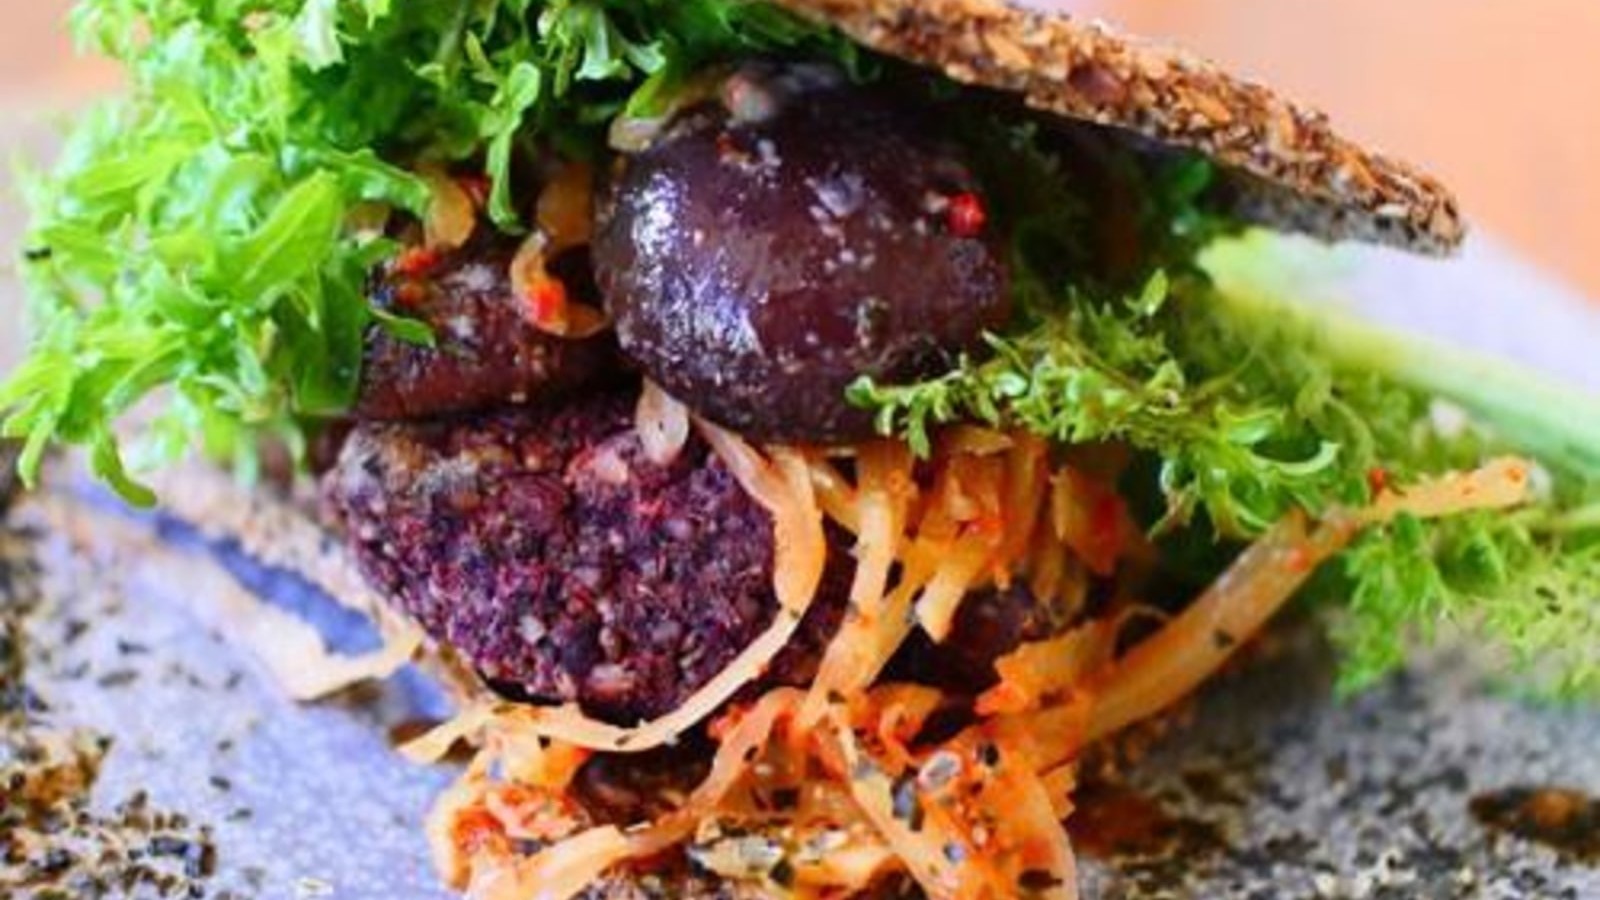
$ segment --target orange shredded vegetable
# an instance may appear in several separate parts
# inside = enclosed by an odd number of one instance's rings
[[[1135,541],[1138,530],[1121,498],[1110,488],[1069,467],[1052,478],[1051,517],[1056,533],[1096,575],[1107,576],[1113,572],[1118,559],[1129,545]]]
[[[437,167],[424,167],[418,173],[429,188],[430,199],[424,215],[423,224],[425,246],[431,249],[454,249],[463,246],[471,237],[476,228],[477,210],[470,193],[453,177]]]
[[[975,585],[982,583],[982,576],[991,565],[995,557],[994,543],[986,535],[968,533],[950,546],[918,598],[915,609],[917,621],[930,637],[941,643],[948,638],[960,603]]]
[[[915,487],[911,479],[912,454],[904,446],[888,442],[875,442],[862,447],[857,462],[859,484],[854,491],[854,516],[857,528],[856,565],[845,621],[825,652],[810,695],[800,716],[806,728],[818,722],[830,698],[849,696],[876,673],[867,674],[873,663],[867,652],[874,642],[870,638],[886,626],[886,617],[893,614],[885,602],[885,590],[899,551],[910,504],[914,501]],[[837,492],[843,487],[829,483],[828,488]],[[818,467],[815,463],[808,467],[813,476]]]
[[[686,840],[747,775],[751,762],[759,757],[780,718],[793,712],[801,696],[798,692],[781,690],[768,693],[749,710],[735,713],[735,721],[726,727],[710,774],[680,809],[646,828],[624,832],[613,826],[593,827],[526,858],[505,855],[474,860],[467,896],[470,900],[520,900],[567,900],[589,887],[616,866],[629,860],[654,856]]]
[[[858,535],[860,529],[859,518],[859,500],[855,489],[838,470],[827,459],[815,458],[810,461],[810,470],[819,505],[828,519],[853,535]]]
[[[462,737],[476,737],[484,749],[429,822],[440,869],[475,900],[567,900],[618,866],[683,847],[701,867],[738,881],[799,896],[848,897],[902,872],[936,900],[995,900],[1024,895],[1064,900],[1078,897],[1076,863],[1066,828],[1082,749],[1173,705],[1223,665],[1317,569],[1365,528],[1405,515],[1432,516],[1514,506],[1527,498],[1530,472],[1515,459],[1382,494],[1367,510],[1331,512],[1319,521],[1292,513],[1254,544],[1198,599],[1120,657],[1117,636],[1141,608],[1126,598],[1096,620],[1081,618],[1089,572],[1108,573],[1141,549],[1121,500],[1077,470],[1052,471],[1043,441],[978,429],[957,429],[937,440],[933,472],[919,470],[902,444],[872,441],[839,458],[780,447],[760,451],[714,425],[693,422],[746,491],[773,514],[777,554],[773,583],[781,609],[773,629],[675,714],[633,730],[588,721],[575,711],[496,706],[471,711],[406,749],[434,759]],[[1040,599],[1078,622],[1070,631],[1017,648],[996,662],[997,683],[971,703],[972,723],[949,740],[928,740],[926,732],[956,701],[937,688],[878,682],[886,664],[918,624],[937,640],[947,635],[959,601],[973,589],[1026,576]],[[718,744],[709,774],[674,811],[627,829],[587,824],[566,801],[566,790],[591,751],[647,750],[708,719],[707,735]],[[824,562],[823,516],[855,535],[856,570],[848,613],[808,690],[778,687],[716,716],[738,689],[758,679],[813,599]],[[552,843],[529,857],[511,849],[526,838]],[[788,863],[778,884],[774,860]]]
[[[1347,523],[1310,531],[1305,515],[1295,512],[1244,553],[1199,600],[1152,637],[1138,645],[1099,678],[1089,740],[1097,740],[1155,714],[1185,696],[1226,661],[1246,638],[1256,633],[1266,620],[1309,578],[1317,566],[1346,545],[1355,532]]]
[[[999,552],[1003,567],[999,574],[1002,588],[1008,585],[1011,570],[1027,562],[1044,509],[1048,479],[1048,446],[1044,440],[1028,433],[1016,437],[1007,458],[1006,478],[1002,506],[1006,521]],[[1060,559],[1065,559],[1066,553],[1053,554]]]
[[[609,322],[600,310],[571,301],[566,285],[549,271],[549,264],[564,248],[545,232],[536,230],[523,240],[509,266],[513,294],[520,302],[519,311],[528,323],[547,334],[577,340],[594,336],[609,327]]]
[[[812,460],[810,470],[828,516],[857,535],[857,574],[845,623],[825,654],[800,720],[804,728],[817,724],[830,700],[856,695],[874,682],[917,624],[937,642],[948,637],[961,601],[972,591],[991,583],[1007,585],[1014,571],[1033,565],[1056,572],[1048,581],[1048,601],[1063,587],[1088,587],[1086,582],[1068,582],[1070,549],[1063,544],[1036,540],[1045,505],[1048,448],[1041,439],[970,428],[957,428],[940,437],[935,456],[938,464],[929,489],[921,491],[912,479],[909,456],[901,446],[891,468],[884,468],[882,457],[897,445],[880,442],[862,447],[857,458],[857,483],[852,487],[831,463]],[[1059,559],[1038,563],[1030,559],[1030,551],[1039,549]],[[891,586],[886,576],[893,570],[898,580]],[[895,547],[893,558],[886,558],[884,547]]]
[[[1023,747],[1031,757],[1036,771],[1047,771],[1073,762],[1087,745],[1090,721],[1095,704],[1093,694],[1086,688],[1070,692],[1061,702],[1031,712],[1001,716],[992,720],[990,727],[994,733],[1009,736],[1013,743]]]
[[[588,244],[592,237],[594,225],[594,172],[591,166],[582,162],[567,162],[543,187],[538,197],[535,216],[539,229],[549,237],[554,247],[561,250]]]
[[[1007,875],[1011,884],[1029,887],[1031,896],[1056,900],[1077,900],[1076,862],[1062,817],[1058,816],[1049,790],[1031,763],[1030,754],[1013,746],[1001,745],[987,778],[982,782],[977,802],[980,809],[1001,813],[994,816],[997,834],[993,838],[1001,843],[1009,862]]]
[[[503,858],[493,863],[476,865],[465,893],[466,900],[569,900],[593,885],[607,872],[632,856],[632,842],[621,830],[613,826],[602,826],[582,832],[532,856]]]
[[[1095,620],[1054,638],[1024,645],[998,660],[995,665],[1000,682],[977,699],[976,710],[980,715],[1006,715],[1033,711],[1079,686],[1088,675],[1110,662],[1117,630],[1110,620]]]
[[[593,230],[593,171],[587,164],[573,163],[564,166],[542,189],[537,202],[536,217],[537,227],[521,244],[510,265],[512,289],[525,320],[546,334],[578,340],[594,336],[611,326],[602,310],[572,301],[566,285],[550,271],[549,264],[566,251],[590,242]]]
[[[469,772],[436,799],[425,823],[425,831],[434,866],[446,884],[455,889],[464,889],[477,866],[504,858],[510,854],[510,843],[493,818],[482,806],[485,787],[479,774]]]
[[[1388,487],[1360,517],[1366,524],[1381,524],[1403,514],[1424,518],[1439,518],[1478,510],[1511,508],[1527,502],[1532,488],[1532,467],[1526,460],[1502,457],[1477,470],[1435,478],[1410,488]]]
[[[1364,525],[1379,524],[1402,514],[1433,518],[1473,510],[1509,508],[1528,501],[1530,487],[1529,466],[1520,460],[1498,460],[1478,470],[1434,478],[1405,491],[1387,491],[1372,507],[1359,513],[1335,512],[1313,526],[1303,513],[1292,513],[1240,557],[1200,599],[1096,679],[1097,701],[1088,737],[1093,742],[1162,711],[1193,691],[1227,661],[1246,638],[1253,636],[1321,565],[1349,544]]]
[[[1050,799],[1056,818],[1063,822],[1068,820],[1075,808],[1072,798],[1078,786],[1078,772],[1076,763],[1067,763],[1045,771],[1040,777],[1043,785]]]

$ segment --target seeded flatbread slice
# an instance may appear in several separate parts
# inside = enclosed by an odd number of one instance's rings
[[[1132,132],[1159,143],[1199,151],[1221,164],[1228,179],[1228,199],[1235,212],[1251,222],[1333,240],[1363,240],[1431,254],[1445,254],[1459,247],[1465,232],[1455,199],[1440,182],[1412,166],[1364,148],[1334,132],[1326,116],[1186,52],[1122,35],[1105,25],[1068,14],[1028,10],[996,0],[774,0],[782,7],[833,26],[871,50],[939,70],[958,82],[1017,94],[1030,106],[1055,115]]]

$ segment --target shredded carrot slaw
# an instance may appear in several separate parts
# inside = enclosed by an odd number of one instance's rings
[[[772,630],[673,715],[629,730],[591,721],[576,711],[504,706],[475,709],[407,749],[417,758],[437,758],[460,738],[476,738],[481,750],[461,782],[440,801],[429,830],[441,871],[474,900],[566,900],[617,868],[680,850],[703,869],[779,896],[852,896],[899,872],[936,900],[983,900],[1021,895],[1076,900],[1076,866],[1066,828],[1082,749],[1175,704],[1221,667],[1321,565],[1367,527],[1404,515],[1427,517],[1520,505],[1529,494],[1529,466],[1514,459],[1384,493],[1367,509],[1289,515],[1252,546],[1198,599],[1133,648],[1118,652],[1130,606],[1082,618],[1088,573],[1109,574],[1142,548],[1121,501],[1076,469],[1052,467],[1043,441],[968,427],[941,436],[928,471],[900,443],[875,441],[837,457],[789,448],[757,449],[705,422],[694,423],[725,465],[774,518],[777,547],[774,583],[780,610]],[[965,595],[1021,576],[1075,626],[1012,651],[994,664],[999,682],[969,703],[970,724],[950,739],[927,741],[923,733],[953,699],[931,687],[880,681],[886,664],[916,627],[943,641]],[[718,748],[709,774],[672,812],[628,828],[590,822],[569,798],[568,785],[591,752],[632,752],[661,745],[703,722]],[[809,689],[772,688],[750,703],[728,707],[730,697],[759,678],[813,599],[825,558],[824,519],[854,536],[855,573],[847,614]],[[531,837],[544,848],[529,855],[514,848]]]
[[[578,340],[591,337],[611,327],[601,309],[572,301],[567,285],[550,271],[550,264],[566,251],[589,243],[593,229],[593,173],[589,166],[579,163],[566,165],[542,188],[537,204],[537,226],[520,245],[510,265],[510,275],[513,291],[525,320],[546,334]]]

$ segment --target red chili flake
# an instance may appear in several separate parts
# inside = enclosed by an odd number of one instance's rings
[[[491,848],[504,838],[504,829],[500,822],[488,811],[475,809],[464,812],[459,816],[453,826],[453,835],[455,846],[469,854],[477,851]]]
[[[1379,467],[1374,467],[1368,473],[1368,482],[1371,493],[1375,496],[1383,493],[1389,487],[1389,474],[1386,469]]]
[[[530,286],[526,300],[527,316],[535,326],[545,330],[565,324],[568,308],[568,296],[564,285],[560,280],[553,278],[540,278]]]
[[[1097,574],[1108,574],[1115,569],[1116,561],[1121,551],[1122,526],[1124,510],[1121,500],[1108,491],[1101,491],[1091,504],[1089,540],[1093,558],[1087,561]]]
[[[428,298],[428,290],[425,284],[417,281],[405,281],[397,286],[393,294],[396,305],[402,309],[415,309],[421,306]]]
[[[1301,545],[1295,545],[1288,550],[1285,560],[1285,566],[1290,572],[1301,573],[1308,572],[1312,567],[1312,555],[1308,547]]]
[[[434,249],[421,246],[414,246],[403,249],[396,258],[394,262],[394,269],[398,274],[408,277],[420,277],[432,270],[440,261],[440,254]]]
[[[997,512],[985,512],[973,524],[973,529],[976,533],[989,537],[998,537],[1003,533],[1005,524],[1004,516]]]
[[[947,227],[953,235],[963,238],[972,238],[981,235],[987,224],[988,214],[981,198],[976,193],[966,192],[952,196],[946,209]]]
[[[749,154],[739,143],[733,134],[725,131],[719,134],[715,142],[719,161],[723,163],[732,163],[743,164],[749,160]]]
[[[467,174],[456,177],[457,183],[468,195],[474,207],[480,210],[486,208],[492,189],[492,183],[486,174]]]

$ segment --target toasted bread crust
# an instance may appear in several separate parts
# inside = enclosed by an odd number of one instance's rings
[[[1363,240],[1431,254],[1449,253],[1463,241],[1464,227],[1455,199],[1441,183],[1412,166],[1360,146],[1335,132],[1325,116],[1191,54],[1122,35],[1107,26],[1067,14],[1026,10],[997,0],[773,0],[796,13],[829,24],[869,49],[937,70],[962,83],[1017,94],[1030,106],[1058,116],[1129,131],[1159,143],[1199,151],[1221,164],[1230,180],[1233,211],[1252,222],[1332,240]]]

